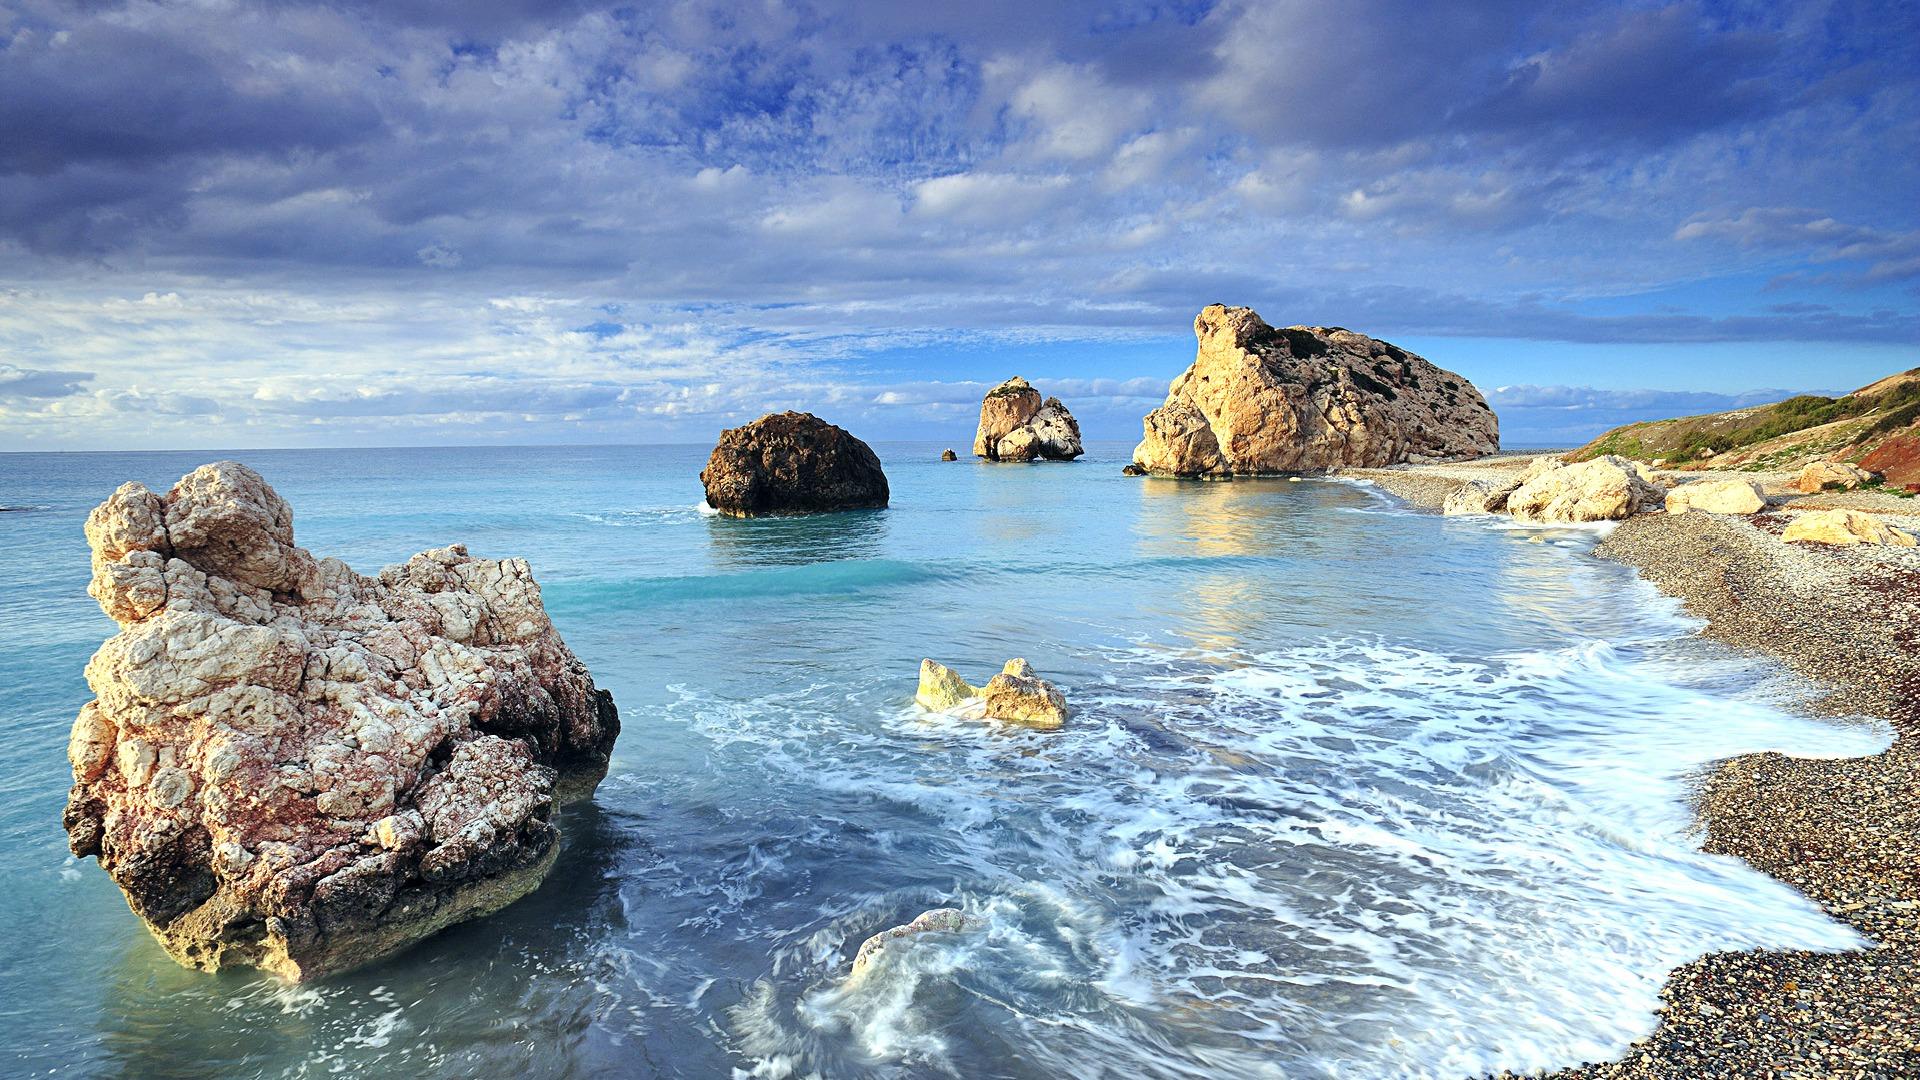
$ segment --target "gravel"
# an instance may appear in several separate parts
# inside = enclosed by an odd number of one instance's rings
[[[1870,942],[1864,951],[1836,954],[1766,950],[1713,954],[1675,969],[1664,986],[1661,1027],[1614,1062],[1584,1063],[1552,1075],[1565,1078],[1651,1078],[1920,1077],[1920,553],[1914,549],[1838,548],[1786,544],[1778,538],[1790,507],[1850,506],[1904,515],[1893,522],[1914,530],[1913,503],[1867,492],[1798,497],[1775,477],[1761,477],[1776,506],[1750,519],[1697,513],[1640,515],[1622,523],[1597,546],[1594,554],[1630,565],[1705,621],[1707,636],[1767,654],[1822,688],[1810,708],[1826,715],[1876,718],[1892,725],[1897,741],[1883,754],[1860,758],[1815,761],[1767,753],[1730,758],[1709,769],[1695,795],[1706,851],[1735,856],[1796,888]],[[1465,464],[1345,472],[1423,507],[1434,508],[1463,480],[1526,465],[1523,457]]]

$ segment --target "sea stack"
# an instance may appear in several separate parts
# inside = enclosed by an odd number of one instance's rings
[[[1070,460],[1084,453],[1078,423],[1057,396],[1043,399],[1039,392],[1020,376],[1014,376],[988,392],[983,399],[973,452],[977,456],[992,461]]]
[[[253,469],[228,460],[198,468],[161,497],[137,483],[125,484],[87,518],[93,573],[89,592],[121,627],[85,668],[95,699],[80,711],[68,749],[74,777],[64,821],[75,856],[96,856],[167,951],[183,964],[208,970],[248,965],[300,982],[377,960],[454,923],[491,913],[537,887],[559,853],[555,806],[590,794],[604,774],[619,727],[616,709],[550,623],[526,561],[475,559],[458,545],[424,552],[371,578],[294,545],[292,510]]]
[[[1472,458],[1495,452],[1499,446],[1497,420],[1482,396],[1468,381],[1394,345],[1337,327],[1271,327],[1250,308],[1213,305],[1204,308],[1193,324],[1199,347],[1193,364],[1171,384],[1166,402],[1143,419],[1144,436],[1133,458],[1147,473],[1181,476],[1317,473],[1345,466],[1368,467]]]
[[[807,413],[789,412],[772,414],[722,433],[705,469],[700,473],[708,505],[725,515],[741,517],[887,507],[890,490],[878,457],[867,444],[846,431]]]

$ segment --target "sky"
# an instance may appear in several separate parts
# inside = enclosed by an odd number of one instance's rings
[[[382,0],[305,4],[0,0],[0,450],[694,441],[774,409],[804,408],[870,439],[967,440],[984,390],[1016,372],[1066,400],[1091,438],[1129,439],[1193,355],[1192,316],[1208,302],[1250,305],[1272,324],[1341,325],[1395,342],[1471,379],[1498,410],[1509,446],[1572,445],[1616,423],[1851,388],[1920,363],[1920,6],[1909,3],[1593,3],[1268,0],[1085,4],[1036,0],[656,3]]]

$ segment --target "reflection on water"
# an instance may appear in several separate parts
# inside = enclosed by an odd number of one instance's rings
[[[546,886],[495,917],[458,927],[374,968],[308,988],[179,970],[149,942],[95,866],[69,864],[59,828],[66,728],[87,693],[80,671],[108,626],[89,606],[79,520],[123,478],[164,486],[200,456],[39,456],[17,461],[19,498],[52,510],[1,517],[0,597],[10,649],[0,651],[0,875],[0,1073],[141,1076],[248,1076],[1430,1076],[1547,1067],[1611,1055],[1652,1025],[1658,984],[1670,966],[1714,947],[1848,948],[1855,939],[1783,886],[1692,847],[1681,777],[1702,760],[1759,747],[1855,753],[1885,737],[1804,722],[1739,695],[1746,669],[1697,639],[1622,568],[1583,556],[1592,534],[1566,530],[1537,545],[1479,523],[1399,513],[1362,487],[1326,482],[1185,483],[1120,477],[1130,446],[1097,444],[1073,467],[942,466],[936,445],[879,448],[895,495],[888,511],[742,521],[701,516],[694,476],[707,448],[274,453],[250,459],[294,504],[300,541],[369,569],[452,539],[529,557],[557,626],[620,704],[626,728],[594,803],[565,812],[566,849]],[[1017,654],[1066,687],[1076,716],[1061,732],[1035,733],[920,713],[911,703],[919,658],[933,655],[978,678]],[[977,916],[976,931],[927,937],[849,988],[847,967],[864,937],[942,905]]]

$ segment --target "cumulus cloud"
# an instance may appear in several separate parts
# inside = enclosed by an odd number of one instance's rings
[[[68,397],[84,392],[84,384],[93,377],[93,372],[65,370],[31,369],[0,362],[0,399],[54,399]]]
[[[866,0],[771,5],[755,0],[617,6],[595,0],[196,5],[18,0],[0,24],[0,342],[9,363],[86,391],[35,399],[35,433],[108,424],[124,404],[168,393],[270,439],[279,431],[440,416],[481,432],[508,421],[624,438],[669,437],[787,396],[902,415],[966,403],[907,399],[979,373],[892,368],[902,343],[1178,340],[1201,303],[1248,302],[1280,321],[1348,324],[1371,332],[1593,342],[1802,341],[1907,345],[1919,339],[1920,213],[1905,194],[1920,188],[1920,14],[1837,3],[1816,11],[1678,3],[1546,8],[1511,0],[1463,6],[1401,0],[1037,3],[1007,0],[930,7]],[[1715,281],[1765,279],[1740,296]]]

